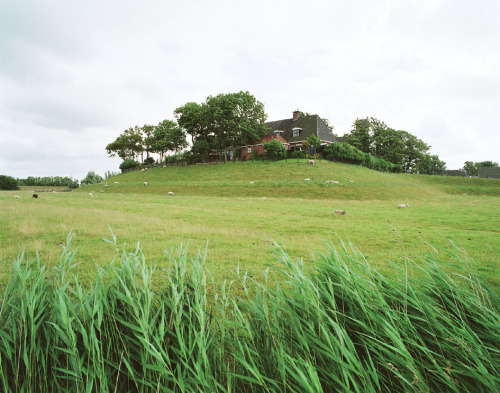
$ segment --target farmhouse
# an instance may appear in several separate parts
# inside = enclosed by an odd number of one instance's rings
[[[313,115],[301,116],[300,111],[293,111],[293,115],[291,119],[278,120],[265,123],[268,128],[268,135],[264,136],[256,143],[244,146],[241,146],[241,158],[244,160],[249,158],[255,150],[260,154],[264,154],[264,149],[263,144],[272,140],[277,139],[285,144],[287,151],[301,150],[303,144],[309,136],[314,135],[318,137],[321,141],[321,145],[324,146],[338,141],[326,124],[318,115]]]

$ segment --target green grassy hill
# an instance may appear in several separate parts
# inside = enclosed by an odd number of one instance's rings
[[[392,174],[379,172],[359,166],[321,161],[316,161],[315,165],[307,165],[307,160],[290,160],[275,162],[241,162],[213,165],[200,165],[149,169],[145,171],[134,171],[114,177],[108,181],[110,187],[106,192],[142,194],[140,193],[161,194],[170,191],[180,195],[199,196],[254,197],[258,196],[292,198],[354,200],[368,200],[421,199],[431,198],[437,194],[455,194],[500,196],[500,181],[489,179],[457,178],[437,176],[421,176],[405,174]],[[102,184],[81,188],[79,192],[96,191],[102,188]],[[327,180],[337,180],[339,184],[326,183]],[[142,184],[148,182],[147,188]]]

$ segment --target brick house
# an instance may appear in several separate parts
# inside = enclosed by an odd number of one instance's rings
[[[300,111],[294,111],[291,119],[278,120],[264,123],[269,128],[268,135],[261,138],[258,143],[244,146],[241,146],[241,159],[246,160],[252,153],[252,151],[257,150],[259,154],[265,154],[263,143],[271,141],[273,139],[277,139],[284,143],[288,151],[301,150],[302,145],[310,135],[317,135],[321,141],[321,145],[324,146],[338,141],[326,124],[318,115],[314,115],[300,116]]]

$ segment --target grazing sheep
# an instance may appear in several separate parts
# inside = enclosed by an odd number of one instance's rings
[[[103,190],[99,190],[100,193],[104,193],[104,191]]]
[[[146,182],[143,183],[145,187],[146,186],[149,184]]]
[[[342,215],[346,215],[346,211],[344,210],[334,210],[334,213],[337,214]]]
[[[168,192],[168,195],[173,196],[175,195],[174,192]]]
[[[141,172],[144,172],[145,171],[144,167],[142,170],[141,168]]]
[[[354,183],[354,181],[353,180],[349,180],[350,183]]]
[[[314,165],[314,160],[310,160],[309,158],[308,162],[309,163],[307,164]]]
[[[22,198],[18,195],[16,195],[15,194],[14,199],[20,199]]]
[[[249,182],[249,184],[254,184],[254,182]]]
[[[308,178],[305,178],[304,181],[309,181],[312,179]]]
[[[33,194],[33,198],[37,199],[38,198],[38,194]]]
[[[115,181],[114,184],[118,184],[120,183]]]
[[[400,204],[398,207],[399,209],[408,207],[411,205],[407,204]]]
[[[54,190],[52,190],[52,193],[56,193],[56,191]]]
[[[89,197],[92,198],[93,194],[91,193],[89,193]]]
[[[105,184],[105,188],[109,188],[109,185],[107,184]]]
[[[339,181],[329,180],[327,180],[326,183],[339,184],[340,184]]]
[[[265,200],[268,198],[266,197],[262,197],[259,199]]]
[[[164,168],[166,168],[166,165],[161,166]]]

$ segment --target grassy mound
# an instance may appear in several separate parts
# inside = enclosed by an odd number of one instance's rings
[[[262,196],[288,198],[355,200],[378,200],[414,198],[431,198],[437,194],[459,194],[500,196],[500,181],[484,179],[455,178],[435,176],[383,173],[358,166],[324,161],[316,161],[315,165],[308,165],[306,160],[289,160],[274,162],[241,162],[213,165],[199,165],[149,169],[143,172],[139,171],[129,172],[108,180],[109,188],[105,191],[116,193],[137,193],[164,194],[169,191],[187,196],[222,196],[231,197]],[[80,192],[98,191],[104,185],[95,185],[81,188]],[[339,184],[325,183],[329,180],[339,181]]]
[[[439,262],[429,257],[412,267],[410,262],[398,266],[400,273],[397,279],[389,279],[371,268],[359,254],[329,247],[308,270],[301,261],[293,262],[283,250],[277,254],[280,263],[275,276],[268,270],[262,283],[254,282],[255,290],[247,291],[250,279],[243,271],[234,282],[217,282],[206,268],[203,254],[189,259],[185,249],[169,252],[170,267],[159,272],[147,264],[139,246],[132,253],[116,246],[116,237],[111,242],[116,249],[116,261],[99,269],[91,286],[83,288],[72,270],[75,253],[69,236],[57,266],[50,270],[42,266],[39,259],[24,261],[21,256],[15,263],[15,271],[4,293],[0,314],[0,386],[7,392],[116,392],[381,392],[494,392],[500,385],[500,362],[499,299],[482,285],[459,256],[455,255],[455,274],[447,275]],[[233,295],[234,288],[242,288],[248,294],[242,298]],[[408,268],[419,268],[418,279],[407,275]],[[214,292],[206,290],[209,282]]]

